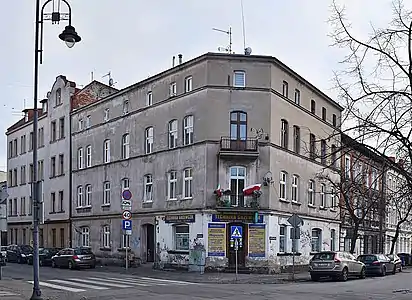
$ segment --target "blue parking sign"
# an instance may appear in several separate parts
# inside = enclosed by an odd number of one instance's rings
[[[132,230],[132,221],[130,220],[122,220],[122,229],[125,230]]]

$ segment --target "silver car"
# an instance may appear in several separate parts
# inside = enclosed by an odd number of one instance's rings
[[[359,261],[351,254],[347,252],[324,251],[315,254],[309,263],[309,270],[311,277],[312,281],[318,281],[322,277],[329,277],[343,281],[346,281],[350,276],[354,276],[363,279],[366,277],[366,269],[365,264]]]

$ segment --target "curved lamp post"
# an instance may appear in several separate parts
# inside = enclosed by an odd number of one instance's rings
[[[41,212],[43,205],[42,201],[41,183],[38,179],[38,162],[37,153],[38,147],[37,143],[38,125],[38,90],[39,66],[42,62],[42,55],[43,25],[45,20],[51,20],[53,24],[57,24],[62,20],[68,20],[69,25],[65,27],[64,31],[58,37],[64,41],[69,48],[72,48],[76,43],[81,41],[81,37],[76,33],[75,29],[71,24],[71,8],[67,0],[47,0],[40,10],[40,0],[36,0],[35,33],[35,48],[34,71],[34,102],[33,131],[33,181],[32,185],[33,225],[33,292],[30,300],[42,300],[39,282],[39,227]],[[44,13],[45,6],[53,1],[53,9],[52,13]],[[60,5],[63,1],[68,7],[68,13],[60,13]],[[55,2],[57,2],[57,11],[55,8]]]

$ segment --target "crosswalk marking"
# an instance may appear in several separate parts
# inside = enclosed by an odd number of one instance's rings
[[[145,277],[140,277],[140,279],[143,279],[153,281],[166,282],[178,284],[191,285],[201,285],[198,283],[188,282],[178,281],[162,279],[153,278]]]
[[[150,286],[150,284],[142,283],[138,280],[130,280],[122,278],[104,278],[106,279],[98,278],[94,278],[90,277],[90,279],[111,282],[116,281],[114,282],[119,282],[122,284],[130,285],[145,286]]]
[[[19,295],[11,292],[4,291],[0,291],[0,297],[11,296],[16,296]]]
[[[92,280],[86,279],[88,280],[81,278],[82,279],[73,278],[68,279],[72,281],[77,281],[87,283],[104,285],[113,287],[124,288],[128,288],[132,287],[131,285],[115,284],[116,283],[104,282],[100,282],[97,280]],[[101,280],[103,279],[98,279]]]
[[[77,282],[72,282],[64,280],[59,280],[55,279],[57,280],[47,280],[50,282],[64,284],[73,285],[82,288],[89,288],[97,290],[106,290],[110,288],[104,287],[91,285],[79,283]]]
[[[87,290],[74,288],[70,287],[67,287],[59,285],[57,285],[45,282],[40,282],[38,283],[42,286],[49,287],[49,288],[63,290],[71,292],[76,292],[74,293],[80,292],[84,292]],[[29,281],[29,283],[33,284],[33,281]]]

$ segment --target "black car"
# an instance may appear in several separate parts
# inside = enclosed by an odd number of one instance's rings
[[[27,256],[33,253],[33,248],[29,245],[9,245],[7,248],[7,261],[9,262],[26,263],[27,261]]]
[[[386,255],[382,254],[365,254],[358,256],[358,260],[364,263],[366,267],[366,273],[370,275],[377,275],[384,276],[388,273],[390,273],[394,274],[396,271],[396,267],[393,261],[390,260]]]
[[[52,264],[52,257],[62,249],[56,248],[40,248],[39,251],[39,266],[51,266]],[[27,263],[30,265],[34,264],[33,263],[33,256],[34,255],[30,254],[27,257]]]

